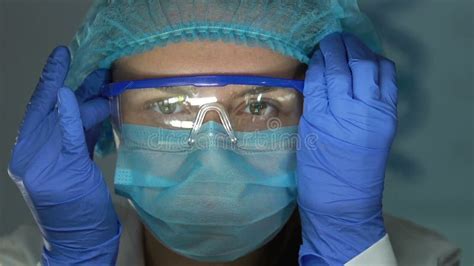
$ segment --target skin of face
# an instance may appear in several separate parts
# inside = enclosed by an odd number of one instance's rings
[[[304,79],[306,65],[294,59],[275,52],[269,49],[258,47],[250,47],[229,43],[205,41],[197,41],[171,44],[164,47],[158,47],[148,52],[119,59],[112,65],[112,76],[114,82],[129,80],[196,75],[217,75],[221,74],[232,75],[251,75],[290,79]],[[179,255],[168,249],[156,239],[148,230],[144,227],[144,252],[147,265],[159,265],[208,266],[272,265],[279,252],[290,242],[290,238],[295,235],[296,227],[299,223],[296,212],[280,233],[269,243],[255,251],[232,262],[226,263],[207,263],[194,261]],[[232,95],[232,92],[226,91],[223,95]],[[211,115],[208,119],[214,119]]]

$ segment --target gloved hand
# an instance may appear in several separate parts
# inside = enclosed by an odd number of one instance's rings
[[[91,159],[93,159],[95,145],[99,139],[102,127],[102,121],[104,117],[109,115],[109,109],[105,110],[107,100],[99,97],[102,85],[111,82],[111,75],[109,69],[98,69],[90,74],[83,82],[75,92],[76,98],[79,104],[83,126],[85,130],[85,135],[87,147]],[[100,114],[100,116],[96,115]]]
[[[90,93],[97,86],[101,86],[106,77],[106,73],[95,73],[86,79],[78,95],[78,100],[71,90],[63,86],[70,65],[70,55],[67,47],[58,47],[51,54],[29,104],[14,148],[9,166],[9,174],[16,183],[30,208],[43,236],[45,245],[43,250],[42,259],[44,265],[85,264],[114,264],[117,256],[121,227],[111,201],[110,195],[100,169],[89,157],[84,131],[97,125],[110,114],[107,99],[95,97]]]
[[[320,44],[320,49],[313,56],[306,74],[304,93],[304,109],[299,128],[299,132],[303,145],[297,153],[298,201],[302,225],[303,243],[300,249],[300,265],[342,265],[361,253],[385,236],[385,231],[382,214],[382,196],[384,185],[384,173],[390,149],[397,127],[397,92],[395,66],[391,61],[375,54],[353,35],[336,33],[328,36]]]

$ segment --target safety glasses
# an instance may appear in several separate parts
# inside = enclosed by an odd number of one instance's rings
[[[193,143],[197,134],[206,122],[213,121],[221,124],[232,142],[237,142],[236,132],[243,132],[260,131],[297,125],[302,111],[302,92],[305,81],[256,76],[214,75],[192,76],[124,81],[107,84],[103,89],[103,94],[110,98],[112,109],[112,116],[116,127],[119,131],[123,124],[145,126],[173,130],[189,130],[188,144]]]

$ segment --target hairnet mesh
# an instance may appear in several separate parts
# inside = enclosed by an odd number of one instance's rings
[[[200,40],[222,41],[251,46],[260,46],[294,58],[304,63],[308,63],[310,57],[320,40],[329,33],[343,30],[355,33],[374,49],[378,48],[376,35],[369,21],[359,10],[356,0],[97,0],[92,4],[83,24],[75,36],[70,46],[73,61],[65,84],[76,90],[85,77],[98,68],[109,68],[114,61],[120,58],[148,51],[156,47],[178,42]],[[96,153],[103,155],[113,150],[110,122],[104,124],[103,136],[96,147]]]

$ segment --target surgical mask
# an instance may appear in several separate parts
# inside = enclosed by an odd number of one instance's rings
[[[287,88],[260,88],[260,92],[273,93],[275,97],[239,95],[246,92],[253,93],[256,88],[238,85],[229,93],[210,93],[203,89],[176,87],[164,89],[146,88],[135,91],[134,95],[123,94],[112,100],[115,111],[116,131],[118,146],[118,158],[115,177],[116,192],[129,199],[147,228],[164,245],[179,254],[199,261],[218,262],[232,261],[262,246],[273,238],[283,227],[296,207],[295,155],[298,112],[298,93]],[[286,104],[294,103],[293,110],[285,113]],[[280,110],[265,110],[271,104]],[[272,121],[279,125],[271,126]]]

